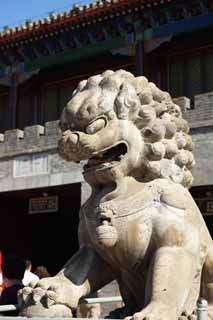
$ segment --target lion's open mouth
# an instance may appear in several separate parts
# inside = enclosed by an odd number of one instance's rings
[[[108,149],[105,149],[92,156],[88,161],[84,168],[85,170],[95,168],[100,170],[112,167],[113,165],[122,160],[123,156],[124,157],[128,150],[126,143],[122,142],[121,142]]]

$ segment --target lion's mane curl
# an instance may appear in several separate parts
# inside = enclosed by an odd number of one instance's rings
[[[128,120],[132,121],[140,131],[145,143],[145,153],[143,155],[146,170],[142,170],[143,181],[148,181],[160,178],[167,178],[188,188],[191,186],[193,179],[191,170],[194,165],[193,148],[192,140],[188,134],[189,130],[188,124],[182,117],[182,113],[179,106],[175,104],[168,93],[163,91],[156,87],[155,83],[149,82],[144,76],[135,77],[130,73],[123,70],[113,71],[109,70],[99,75],[91,76],[88,80],[81,81],[73,94],[73,97],[85,90],[91,90],[91,92],[97,92],[97,103],[89,107],[94,109],[94,114],[102,114],[114,111],[119,119]]]

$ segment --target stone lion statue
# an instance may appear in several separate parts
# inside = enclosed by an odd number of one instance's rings
[[[59,154],[65,160],[78,162],[86,159],[83,175],[92,188],[92,194],[80,211],[79,239],[80,249],[55,277],[43,279],[23,289],[19,295],[21,315],[30,316],[72,316],[72,310],[76,309],[80,299],[96,291],[116,278],[125,306],[116,314],[121,318],[137,320],[162,320],[191,319],[195,318],[196,301],[200,295],[208,300],[210,313],[213,294],[213,251],[212,240],[199,210],[187,189],[191,186],[193,180],[191,170],[194,164],[193,147],[187,122],[183,119],[179,106],[174,104],[169,94],[162,91],[144,77],[135,77],[130,73],[123,70],[115,71],[108,71],[80,82],[63,112],[60,123],[63,134],[59,144]]]

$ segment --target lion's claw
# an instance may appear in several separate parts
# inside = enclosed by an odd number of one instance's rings
[[[42,288],[38,287],[39,288],[35,288],[32,293],[32,299],[34,303],[34,304],[38,304],[43,296],[44,296],[45,293],[43,289],[42,291]]]
[[[57,303],[56,302],[57,295],[54,291],[50,290],[48,290],[45,295],[45,299],[46,297],[44,304],[45,302],[46,307],[49,308],[53,305]]]
[[[29,287],[24,287],[23,289],[18,292],[18,301],[19,305],[26,304],[28,302],[30,297],[31,297],[31,292],[32,294],[33,289]]]
[[[35,279],[31,281],[28,288],[30,287],[31,288],[35,288],[37,285],[39,280]]]

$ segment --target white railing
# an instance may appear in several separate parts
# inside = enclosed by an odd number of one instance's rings
[[[109,297],[89,298],[85,298],[81,300],[80,301],[81,304],[92,304],[101,303],[118,302],[122,302],[122,298],[119,296],[115,296],[113,297]],[[200,298],[197,302],[197,320],[208,320],[208,302],[204,299]],[[18,310],[18,305],[0,305],[0,313],[3,312],[15,311]],[[25,319],[26,318],[19,317],[18,320]],[[3,318],[5,319],[5,316],[0,316],[0,319]],[[13,317],[7,317],[6,315],[6,318],[15,318]],[[34,319],[43,319],[38,317]],[[75,318],[79,320],[83,318]],[[52,318],[46,318],[47,320]]]

